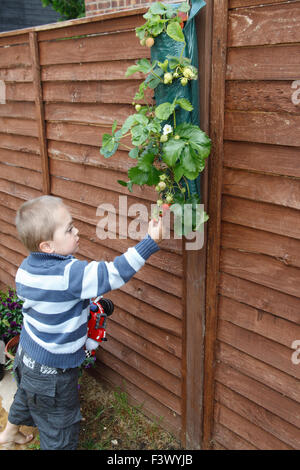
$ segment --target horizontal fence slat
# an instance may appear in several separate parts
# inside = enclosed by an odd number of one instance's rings
[[[255,47],[231,48],[227,49],[227,63],[226,78],[229,80],[299,80],[299,67],[300,47],[299,43],[294,45],[263,46]]]
[[[141,73],[136,73],[127,78],[125,74],[127,70],[130,66],[135,65],[137,60],[133,59],[129,60],[109,61],[109,57],[106,61],[89,63],[64,64],[50,65],[44,65],[41,70],[42,81],[47,82],[72,81],[76,82],[87,81],[104,81],[125,80],[129,81],[138,79],[143,80],[146,76]]]
[[[229,9],[244,7],[252,6],[269,5],[284,3],[286,3],[286,0],[229,0]]]
[[[300,376],[299,368],[292,362],[291,357],[294,350],[286,347],[255,333],[244,329],[224,320],[219,320],[218,333],[218,339],[247,354],[299,380]]]
[[[17,118],[30,119],[35,120],[35,107],[34,103],[10,101],[6,101],[5,104],[0,105],[0,117]],[[2,145],[2,140],[1,138],[0,145]]]
[[[17,173],[19,167],[33,170],[41,172],[41,164],[40,157],[34,154],[33,154],[11,150],[4,149],[0,147],[0,162],[15,166],[15,172]]]
[[[114,309],[114,314],[111,320],[119,325],[124,326],[131,332],[135,332],[140,338],[144,338],[168,353],[168,362],[158,360],[161,367],[164,368],[178,377],[181,377],[181,364],[179,360],[181,357],[181,342],[179,338],[166,332],[161,329],[160,325],[150,324],[118,307]],[[157,349],[159,356],[161,353]]]
[[[73,82],[64,83],[66,82],[44,82],[43,89],[43,94],[45,102],[51,102],[88,103],[120,103],[131,104],[141,81],[125,80],[115,80],[113,81]],[[147,94],[153,94],[151,92]]]
[[[300,108],[298,98],[300,86],[300,81],[296,88],[293,81],[272,81],[266,80],[252,81],[228,80],[226,83],[226,95],[225,106],[227,110],[251,111],[287,113],[300,115]]]
[[[244,142],[224,141],[224,166],[232,168],[241,169],[285,176],[300,177],[300,155],[299,148],[295,147],[278,146],[265,144],[260,144]]]
[[[240,252],[230,249],[221,249],[220,270],[235,276],[258,283],[275,290],[299,297],[299,271],[297,268],[286,266],[283,262],[265,255]]]
[[[300,137],[298,131],[300,124],[300,115],[295,115],[279,113],[257,112],[227,111],[225,117],[225,121],[224,138],[227,140],[244,141],[291,146],[300,146]]]
[[[13,45],[8,47],[4,47],[0,48],[0,68],[19,67],[20,65],[25,66],[31,65],[31,61],[30,57],[29,46],[28,44],[24,44],[20,45]]]
[[[300,324],[300,299],[294,296],[279,292],[254,282],[237,277],[223,272],[220,277],[220,285],[219,290],[220,294],[235,300],[254,307],[264,312],[268,312],[280,318],[284,318],[296,324]]]
[[[281,428],[284,428],[285,422],[294,425],[289,429],[294,431],[293,437],[296,438],[296,430],[295,426],[299,428],[299,417],[295,412],[295,407],[296,403],[292,400],[275,391],[240,372],[222,363],[218,365],[216,379],[224,385],[234,391],[238,393],[252,402],[258,405],[256,411],[265,414],[265,419],[270,414],[276,415],[274,417],[275,421],[280,421],[275,418],[278,417],[282,418],[281,426],[278,426],[279,435],[279,439]],[[274,428],[268,423],[269,419],[266,419],[265,423],[257,423],[262,428],[266,427],[268,431],[274,433]],[[295,445],[295,441],[293,441],[293,445]],[[258,416],[256,416],[255,422]]]
[[[0,147],[3,148],[20,151],[32,153],[39,154],[40,150],[39,146],[39,142],[37,138],[28,136],[24,136],[9,134],[4,134],[2,131],[0,134]]]
[[[32,82],[33,78],[32,72],[32,68],[31,66],[29,67],[8,68],[6,69],[4,68],[0,69],[0,79],[5,81],[8,82]]]
[[[300,326],[286,320],[278,318],[273,315],[243,304],[229,298],[221,296],[220,298],[219,313],[219,318],[227,321],[243,328],[247,330],[252,331],[278,343],[290,348],[295,338],[300,338]]]
[[[0,163],[0,170],[1,178],[24,185],[30,187],[41,190],[42,186],[42,177],[41,173],[23,168],[19,167],[16,172],[17,167]]]
[[[223,195],[222,204],[222,220],[274,233],[298,239],[300,239],[300,222],[297,210],[286,207],[241,198]]]
[[[0,117],[0,126],[1,132],[20,135],[36,137],[38,136],[37,124],[35,120],[16,118]]]
[[[233,432],[261,450],[270,450],[274,449],[279,450],[291,450],[292,448],[267,432],[263,430],[258,426],[252,423],[247,419],[232,411],[226,407],[217,403],[215,410],[215,414],[217,422],[228,428]]]
[[[95,124],[112,125],[115,119],[119,124],[122,124],[128,116],[132,113],[133,107],[126,104],[96,104],[88,103],[90,104],[80,103],[45,103],[45,119],[48,121],[64,121],[81,122]],[[98,156],[99,158],[99,151]]]
[[[257,447],[251,444],[241,437],[234,433],[229,429],[217,422],[214,422],[214,436],[212,440],[213,446],[213,450],[257,450]]]
[[[223,247],[228,248],[236,249],[240,251],[245,251],[253,253],[259,253],[268,255],[282,261],[285,265],[289,266],[300,267],[300,240],[296,240],[291,238],[277,235],[255,229],[247,228],[238,225],[227,223],[223,223],[222,228],[222,238],[221,243]]]
[[[216,392],[216,398],[219,402],[240,415],[249,420],[256,425],[263,429],[294,449],[298,449],[300,444],[299,439],[299,433],[297,428],[271,412],[264,406],[257,405],[253,400],[256,396],[245,397],[240,391],[232,390],[232,383],[230,380],[229,384],[217,383]],[[259,386],[255,387],[255,381],[252,385],[253,392],[262,393],[259,389]],[[248,381],[241,375],[236,378],[240,378],[241,383]],[[221,379],[228,379],[223,372]]]
[[[228,47],[233,47],[255,45],[294,43],[300,42],[300,5],[296,2],[286,3],[282,5],[264,6],[264,0],[261,0],[261,5],[257,5],[257,8],[241,8],[236,11],[229,11],[228,22]]]
[[[84,184],[100,187],[106,190],[115,191],[129,198],[129,194],[128,190],[118,183],[118,180],[127,179],[127,175],[107,169],[97,169],[87,166],[50,159],[50,169],[51,175],[67,179],[81,183],[86,183]],[[132,195],[145,199],[149,202],[155,202],[157,197],[152,187],[146,187],[140,188],[134,188]],[[149,207],[149,204],[147,204],[147,211]],[[102,201],[98,197],[99,202]]]
[[[267,386],[281,394],[297,402],[300,400],[299,387],[299,381],[287,374],[267,364],[240,351],[225,343],[219,341],[217,344],[217,351],[216,356],[217,360],[259,382]]]
[[[64,63],[72,63],[95,62],[107,61],[112,56],[114,60],[133,59],[138,59],[149,56],[149,50],[145,47],[141,46],[137,37],[131,32],[121,32],[113,34],[89,37],[75,39],[71,39],[67,41],[43,42],[40,43],[40,61],[41,65],[46,65]]]
[[[224,169],[223,190],[224,194],[260,201],[296,209],[300,209],[300,180],[286,177],[265,175],[238,170]]]
[[[181,388],[181,382],[180,378],[172,374],[168,366],[168,353],[150,343],[146,340],[141,338],[133,332],[111,321],[108,326],[107,334],[108,340],[103,347],[104,350],[117,356],[120,360],[124,361],[129,365],[143,372],[143,374],[167,390],[173,393],[177,396],[180,396]],[[164,368],[159,364],[164,363]],[[180,363],[179,359],[175,360]]]

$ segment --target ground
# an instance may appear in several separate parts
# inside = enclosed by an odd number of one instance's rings
[[[162,450],[177,450],[181,448],[179,442],[169,433],[163,430],[158,423],[151,421],[141,412],[142,407],[134,407],[129,405],[126,393],[119,390],[108,389],[85,370],[82,376],[79,393],[80,393],[82,419],[78,450],[147,450],[151,449]],[[0,450],[34,450],[39,449],[39,439],[37,429],[24,426],[20,429],[26,434],[34,433],[35,439],[26,445],[19,445],[1,446]],[[7,412],[0,406],[1,410],[0,421],[0,431],[5,426],[7,419]]]

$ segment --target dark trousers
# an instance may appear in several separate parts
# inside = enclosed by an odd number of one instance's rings
[[[8,417],[9,422],[16,425],[36,426],[38,428],[40,437],[40,446],[42,450],[76,450],[78,443],[80,421],[82,418],[80,410],[78,391],[78,368],[68,369],[63,370],[49,367],[39,364],[28,356],[19,345],[14,364],[14,372],[18,386]]]

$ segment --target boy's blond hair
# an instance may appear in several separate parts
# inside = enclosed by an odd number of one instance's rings
[[[33,252],[40,251],[39,247],[40,243],[44,241],[53,240],[54,233],[56,228],[55,211],[64,204],[60,198],[52,196],[42,196],[23,203],[21,207],[18,209],[16,217],[16,227],[21,241],[28,250]]]

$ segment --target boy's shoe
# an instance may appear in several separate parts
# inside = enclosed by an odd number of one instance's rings
[[[4,375],[4,365],[2,364],[0,364],[0,381],[3,379]]]

